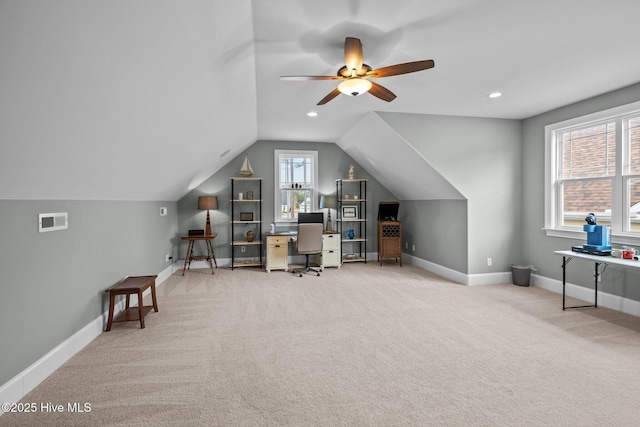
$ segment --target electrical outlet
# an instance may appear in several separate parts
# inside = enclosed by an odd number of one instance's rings
[[[171,254],[166,254],[165,258],[165,262],[170,262],[172,259],[173,258],[169,255]]]
[[[489,257],[487,259],[487,266],[492,266],[492,259],[493,258]]]
[[[241,246],[241,252],[244,253],[246,252],[246,248],[245,246]]]
[[[412,244],[412,251],[416,252],[415,251],[415,244]]]
[[[408,242],[405,242],[405,249],[408,249]]]

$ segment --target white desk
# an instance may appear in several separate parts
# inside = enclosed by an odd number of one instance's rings
[[[297,232],[293,231],[289,232],[265,233],[266,245],[266,259],[265,268],[268,274],[272,270],[283,270],[288,271],[288,244],[297,240]],[[340,234],[331,232],[323,232],[323,238],[322,251],[316,257],[316,262],[323,272],[325,267],[336,267],[340,268],[341,264],[340,247]]]
[[[598,280],[600,274],[599,269],[601,264],[610,265],[616,265],[633,268],[640,268],[640,261],[625,259],[609,256],[599,256],[576,252],[569,250],[563,250],[561,251],[554,251],[554,253],[563,256],[563,262],[562,266],[563,270],[563,310],[567,309],[576,308],[593,307],[597,308],[597,302]],[[575,306],[567,307],[565,303],[566,269],[566,265],[574,258],[589,260],[594,262],[594,290],[595,288],[594,304],[590,305]]]

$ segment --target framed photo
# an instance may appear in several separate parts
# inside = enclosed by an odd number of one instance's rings
[[[358,210],[357,206],[342,206],[342,218],[345,219],[357,219],[358,217]]]
[[[253,212],[240,212],[240,221],[253,221]]]

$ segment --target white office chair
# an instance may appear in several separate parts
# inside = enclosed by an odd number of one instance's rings
[[[306,258],[306,263],[304,268],[294,269],[292,273],[299,274],[301,278],[304,273],[315,272],[317,276],[320,276],[319,271],[310,267],[310,255],[321,253],[322,249],[323,223],[303,223],[298,224],[297,245],[297,252],[300,254],[304,254]]]

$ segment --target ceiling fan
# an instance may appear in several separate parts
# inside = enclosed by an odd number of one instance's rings
[[[423,60],[393,65],[373,70],[369,65],[363,63],[362,43],[359,38],[346,37],[344,50],[345,56],[345,66],[341,67],[335,76],[280,76],[281,80],[301,81],[314,80],[342,80],[338,86],[320,101],[316,105],[323,105],[332,100],[341,93],[352,96],[356,96],[368,92],[380,99],[389,102],[396,98],[395,94],[386,88],[370,80],[370,78],[379,78],[393,76],[415,72],[435,67],[434,60]]]

